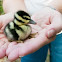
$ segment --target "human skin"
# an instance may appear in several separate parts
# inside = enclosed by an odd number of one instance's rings
[[[62,0],[52,0],[48,5],[54,8],[57,8],[55,9],[61,13],[62,13]]]
[[[27,12],[26,7],[25,9],[24,1],[22,0],[4,0],[3,4],[4,10],[6,14],[1,16],[0,17],[1,22],[0,20],[1,25],[0,23],[1,27],[0,25],[1,30],[0,34],[1,33],[0,35],[2,35],[1,40],[2,43],[0,43],[1,45],[1,50],[0,48],[1,52],[0,50],[1,54],[0,52],[0,58],[4,57],[6,54],[8,57],[8,59],[12,61],[16,59],[20,56],[25,56],[26,55],[34,52],[46,44],[50,43],[55,37],[56,33],[57,33],[62,30],[62,20],[61,22],[62,18],[61,20],[61,14],[59,12],[47,7],[46,7],[42,10],[38,11],[40,12],[35,14],[32,16],[33,21],[34,19],[36,23],[37,21],[37,25],[31,25],[32,29],[32,33],[37,32],[38,32],[38,35],[34,38],[29,39],[25,40],[25,43],[21,43],[17,44],[16,42],[9,43],[9,45],[8,45],[8,41],[3,32],[3,30],[6,24],[11,21],[13,20],[14,13],[19,10],[23,10]],[[2,48],[2,45],[3,47],[5,43],[6,44],[7,42],[7,45],[4,46],[7,48]],[[38,14],[40,16],[37,16]],[[21,6],[20,8],[18,7]],[[35,18],[37,17],[38,19]],[[46,13],[45,11],[46,9]],[[4,40],[5,38],[5,42]],[[6,47],[8,46],[8,48]],[[4,51],[4,55],[3,53]],[[22,3],[24,4],[21,4]],[[43,15],[40,15],[41,14]],[[44,17],[45,16],[47,17]],[[42,22],[43,21],[45,22]],[[56,24],[57,23],[59,24]]]
[[[62,19],[61,19],[61,14],[58,11],[53,10],[51,8],[45,8],[45,9],[43,9],[44,10],[39,12],[36,14],[32,16],[32,19],[35,20],[35,22],[37,22],[37,25],[31,25],[32,28],[32,32],[35,32],[35,29],[38,32],[38,35],[36,36],[36,38],[31,38],[31,39],[28,39],[25,41],[25,43],[19,43],[19,44],[10,43],[8,49],[6,50],[6,53],[8,55],[8,59],[12,61],[18,58],[20,56],[22,57],[23,56],[27,55],[28,54],[32,53],[38,50],[40,48],[43,46],[51,42],[51,41],[54,40],[55,37],[54,37],[56,34],[57,33],[62,30],[61,24],[62,25]],[[45,10],[47,11],[47,13],[45,13]],[[41,15],[41,14],[45,14],[45,15]],[[38,17],[37,15],[39,15]],[[47,16],[48,14],[49,16]],[[57,19],[57,18],[59,18]],[[59,23],[57,24],[57,23]],[[44,12],[43,11],[44,11]],[[45,17],[44,16],[45,16]],[[59,29],[58,29],[59,28]],[[50,33],[50,34],[49,33]],[[49,34],[49,35],[48,35]]]
[[[6,54],[6,50],[8,46],[9,42],[8,44],[8,41],[3,32],[5,26],[8,22],[12,21],[14,17],[14,13],[19,10],[23,10],[26,11],[25,8],[26,10],[24,3],[24,1],[22,0],[3,0],[3,7],[5,14],[0,16],[0,58],[3,58]],[[4,45],[5,48],[3,48]],[[13,3],[14,2],[16,3]]]

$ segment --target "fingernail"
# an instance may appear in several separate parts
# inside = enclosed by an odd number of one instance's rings
[[[50,38],[56,35],[56,31],[53,29],[52,29],[48,31],[47,36],[49,38]]]

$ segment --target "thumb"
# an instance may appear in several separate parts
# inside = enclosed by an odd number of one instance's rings
[[[56,34],[56,30],[53,28],[49,29],[48,29],[46,33],[47,38],[51,38],[55,36]]]
[[[60,24],[57,23],[57,24],[52,23],[52,24],[47,27],[47,29],[46,34],[47,38],[52,38],[53,37],[62,30]]]
[[[61,14],[57,14],[59,15],[56,15],[52,18],[51,23],[47,28],[47,30],[46,34],[48,38],[50,38],[54,36],[62,30],[62,18]]]

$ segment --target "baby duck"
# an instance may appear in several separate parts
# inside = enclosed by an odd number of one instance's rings
[[[31,18],[29,14],[24,11],[19,11],[15,13],[14,16],[14,20],[8,23],[5,27],[4,32],[6,36],[10,42],[14,41],[19,42],[23,41],[30,35],[32,30],[31,31],[31,27],[27,24],[36,24]]]

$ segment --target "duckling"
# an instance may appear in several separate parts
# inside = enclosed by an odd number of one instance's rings
[[[32,30],[31,29],[30,25],[27,24],[36,24],[36,22],[34,22],[31,18],[29,14],[24,11],[17,11],[14,15],[14,20],[10,22],[5,26],[4,33],[10,42],[14,41],[19,42],[24,42],[24,41],[28,36],[29,38],[29,34],[30,35]]]

